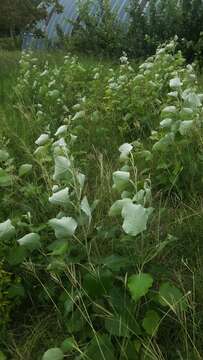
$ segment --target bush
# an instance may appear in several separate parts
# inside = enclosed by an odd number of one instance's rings
[[[14,38],[16,39],[8,38],[2,37],[4,38],[0,38],[0,50],[2,50],[11,51],[16,50],[21,48],[21,39],[20,37]]]

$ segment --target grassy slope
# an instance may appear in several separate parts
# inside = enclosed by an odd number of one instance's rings
[[[191,313],[197,326],[194,330],[194,339],[191,341],[196,341],[200,354],[203,349],[202,339],[203,335],[202,329],[203,321],[202,307],[203,299],[203,278],[201,269],[201,265],[203,260],[203,247],[202,240],[203,236],[202,211],[202,204],[200,199],[195,199],[190,204],[178,203],[176,208],[165,211],[162,228],[159,227],[159,221],[157,221],[155,233],[158,239],[161,232],[167,233],[174,233],[178,237],[178,241],[174,246],[173,251],[165,254],[164,259],[160,259],[160,263],[165,263],[165,268],[173,273],[175,279],[179,279],[179,284],[183,289],[194,288],[193,298],[191,300]],[[36,127],[31,118],[26,119],[19,114],[12,106],[12,98],[13,86],[15,85],[18,68],[19,53],[14,53],[0,52],[0,119],[1,123],[0,132],[3,136],[8,136],[10,139],[10,150],[21,164],[31,155],[33,141],[40,132]],[[38,310],[28,317],[20,327],[16,323],[16,328],[11,334],[11,340],[9,347],[13,354],[12,360],[28,359],[32,359],[38,348],[47,348],[53,340],[52,334],[57,322],[55,315],[51,316],[42,311],[39,315]],[[176,332],[172,325],[170,329],[165,329],[164,335],[168,334],[168,338],[162,338],[163,345],[171,352],[176,340]],[[181,319],[180,323],[183,328],[183,333],[187,331],[187,326],[194,326],[187,323],[185,319]],[[157,268],[152,271],[162,271],[157,263]],[[100,191],[102,192],[106,186],[105,181]],[[88,67],[89,60],[85,59],[84,62]],[[57,331],[60,338],[60,325]],[[19,338],[19,331],[24,333]],[[109,167],[105,163],[104,168]],[[160,210],[163,205],[160,203]],[[52,56],[53,61],[57,61]]]

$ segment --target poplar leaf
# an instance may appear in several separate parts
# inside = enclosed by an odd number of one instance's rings
[[[56,238],[60,240],[60,239],[64,239],[74,235],[75,231],[77,227],[77,222],[71,217],[63,217],[60,219],[54,218],[50,220],[49,221],[50,226],[51,226],[55,233]]]
[[[149,212],[142,205],[138,204],[127,203],[123,208],[122,211],[122,216],[124,220],[122,227],[125,233],[129,235],[136,236],[144,231],[147,227],[147,223],[149,215]]]

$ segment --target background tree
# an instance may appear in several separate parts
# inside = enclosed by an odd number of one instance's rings
[[[8,0],[4,1],[1,1],[0,18],[0,36],[9,36],[13,37],[26,29],[31,27],[35,27],[36,23],[40,20],[45,19],[47,15],[47,6],[54,4],[56,7],[57,11],[62,10],[57,0],[48,0],[41,2],[38,0]]]

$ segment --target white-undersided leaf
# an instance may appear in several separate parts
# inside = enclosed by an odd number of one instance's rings
[[[52,190],[53,193],[57,192],[58,190],[59,192],[59,186],[57,185],[53,185]]]
[[[20,166],[19,171],[19,175],[20,177],[24,176],[28,174],[32,171],[33,166],[30,164],[24,164]]]
[[[119,150],[121,154],[120,157],[121,160],[125,160],[127,159],[130,152],[132,151],[133,147],[132,145],[128,143],[125,143],[119,147]]]
[[[177,98],[178,96],[178,92],[176,91],[171,91],[173,92],[169,92],[168,95],[168,96]]]
[[[184,120],[186,121],[182,121],[179,128],[179,131],[181,135],[187,135],[190,131],[192,128],[194,123],[193,120]]]
[[[129,172],[130,170],[130,169],[129,165],[125,164],[120,170],[120,171]]]
[[[41,247],[40,238],[40,236],[36,233],[30,233],[17,240],[20,246],[24,246],[32,250],[37,249]]]
[[[176,106],[169,106],[165,107],[162,111],[162,113],[176,113],[177,111],[177,110]]]
[[[190,81],[191,80],[195,82],[197,81],[197,78],[195,74],[189,74]]]
[[[76,112],[76,113],[72,119],[73,121],[84,118],[85,116],[85,111],[78,111],[80,112]]]
[[[81,189],[81,192],[83,188],[85,183],[86,176],[82,173],[79,172],[76,176],[77,179]]]
[[[80,206],[81,210],[86,214],[89,220],[89,224],[91,221],[92,215],[90,205],[89,207],[89,203],[87,197],[85,196],[82,200]]]
[[[42,358],[42,360],[62,360],[64,359],[64,355],[61,349],[59,348],[51,348],[47,350],[44,354]]]
[[[125,233],[132,236],[136,236],[143,232],[147,227],[147,223],[149,215],[148,211],[142,205],[138,204],[127,203],[123,208],[121,213],[124,220],[122,227]]]
[[[193,114],[193,109],[187,107],[183,107],[180,113],[180,115],[189,115]]]
[[[138,81],[136,80],[143,80],[144,79],[144,75],[140,74],[139,74],[135,76],[134,79],[134,80]]]
[[[167,118],[163,120],[160,122],[160,127],[163,128],[169,128],[171,125],[173,121],[171,118]]]
[[[59,136],[67,132],[68,125],[67,127],[67,125],[64,125],[60,126],[57,130],[55,134],[55,136]]]
[[[47,95],[51,97],[52,98],[56,99],[60,97],[60,93],[59,90],[55,89],[54,90],[48,91]]]
[[[71,144],[74,144],[76,142],[77,138],[77,136],[72,134],[70,134]]]
[[[67,187],[63,189],[53,193],[54,194],[50,197],[49,198],[49,202],[54,205],[59,205],[64,206],[68,204],[69,202],[69,188]]]
[[[59,140],[55,141],[52,145],[54,149],[57,148],[57,147],[66,149],[67,147],[67,145],[65,140],[62,136]]]
[[[70,176],[70,169],[71,163],[69,159],[67,157],[63,156],[57,156],[55,159],[55,169],[53,177],[54,182],[55,181],[63,180],[68,179],[66,178]]]
[[[113,173],[113,181],[114,183],[113,188],[114,188],[120,192],[124,190],[128,184],[130,179],[130,173],[126,171],[117,171]]]
[[[182,85],[182,83],[179,77],[174,77],[176,78],[171,79],[169,83],[171,88],[180,88]]]
[[[194,108],[196,108],[202,106],[202,105],[201,101],[199,97],[196,93],[192,92],[190,92],[190,93],[186,95],[184,99],[186,103],[190,104],[188,105]]]
[[[191,88],[187,88],[182,92],[181,96],[183,100],[186,100],[187,96],[192,92],[192,89]]]
[[[71,217],[63,217],[60,219],[54,218],[50,220],[49,221],[49,225],[51,226],[55,233],[56,238],[60,240],[60,239],[64,239],[73,236],[77,227],[77,222]]]
[[[109,211],[109,216],[111,216],[112,217],[121,215],[122,210],[125,205],[129,203],[132,203],[132,200],[129,198],[124,198],[120,200],[117,200],[111,207]]]
[[[199,93],[198,96],[201,102],[203,101],[203,93]]]
[[[188,72],[190,73],[194,71],[194,69],[192,65],[190,64],[189,63],[186,67]]]
[[[9,153],[5,150],[1,150],[0,148],[0,162],[3,162],[9,159]]]
[[[157,49],[156,54],[156,55],[160,55],[165,53],[166,49],[165,51],[165,48],[159,48],[161,49]]]
[[[11,239],[15,234],[15,228],[12,224],[10,219],[9,219],[4,222],[0,223],[0,241],[3,240],[3,241],[5,240],[7,241]]]
[[[49,140],[49,135],[47,134],[41,134],[37,140],[35,142],[36,145],[41,146],[45,145]]]
[[[74,105],[73,104],[72,109],[76,111],[79,110],[80,110],[81,106],[82,105],[78,103]]]

